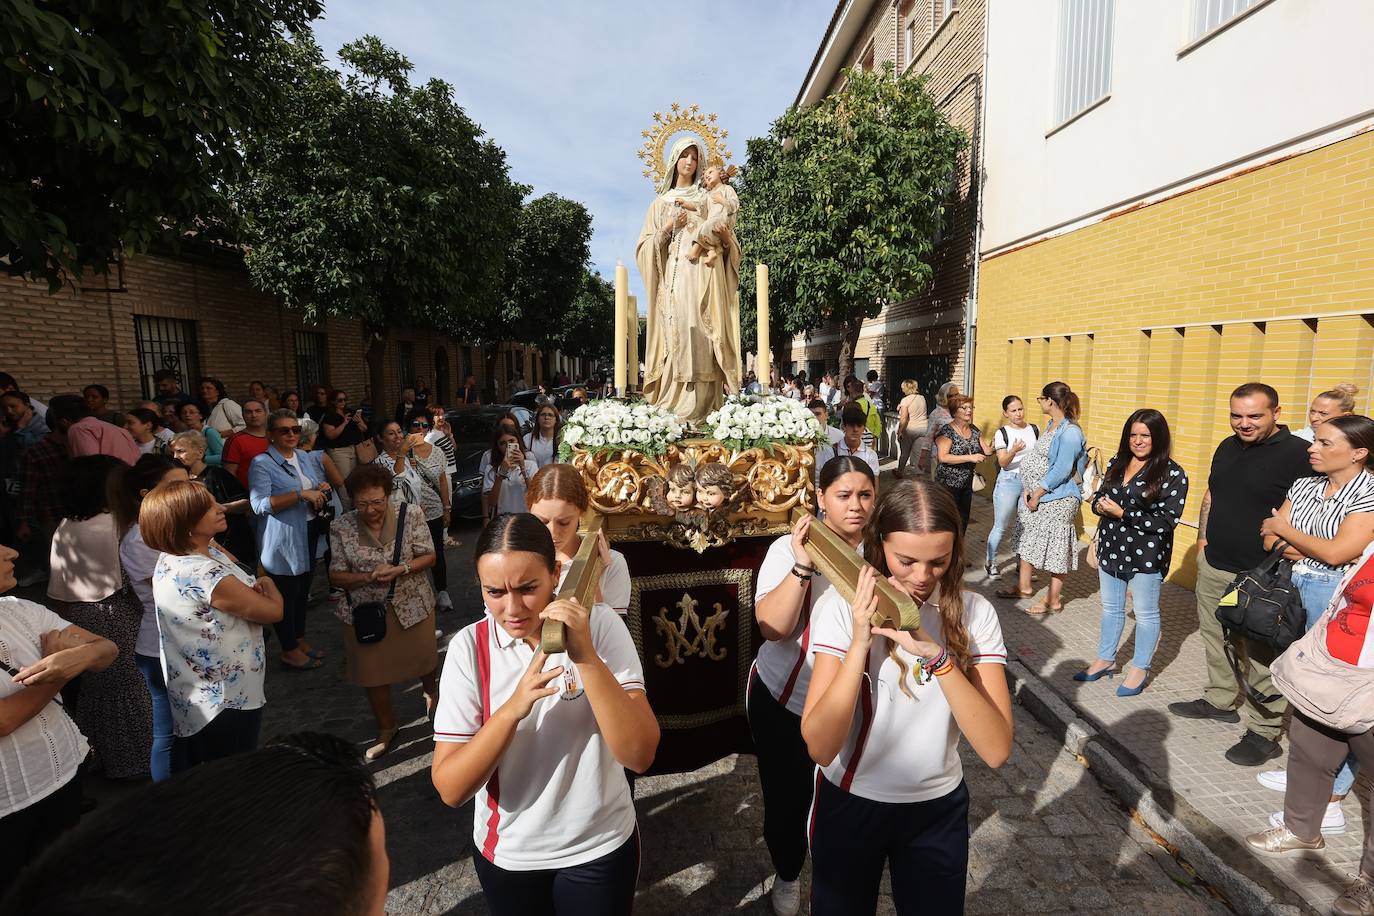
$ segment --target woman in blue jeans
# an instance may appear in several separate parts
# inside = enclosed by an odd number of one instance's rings
[[[1315,476],[1298,479],[1290,488],[1284,504],[1261,526],[1266,549],[1272,549],[1281,540],[1289,545],[1284,555],[1293,561],[1292,578],[1300,593],[1309,630],[1327,609],[1340,582],[1374,537],[1374,421],[1360,414],[1334,417],[1315,427],[1309,457]],[[1323,833],[1344,833],[1345,820],[1340,804],[1353,785],[1359,768],[1353,752],[1335,776],[1331,797],[1322,822]],[[1286,772],[1279,770],[1264,772],[1257,777],[1261,784],[1277,791],[1286,791]],[[1270,816],[1273,827],[1282,822],[1282,812]]]
[[[143,615],[134,648],[134,659],[148,689],[152,706],[152,738],[149,767],[153,781],[159,782],[171,776],[173,724],[160,657],[160,646],[152,584],[152,578],[160,553],[145,544],[137,521],[139,508],[145,496],[154,488],[173,482],[189,481],[189,473],[184,466],[164,455],[149,454],[141,456],[135,465],[125,471],[114,492],[115,513],[121,529],[120,558],[124,571],[143,607]]]
[[[1170,565],[1175,529],[1181,517],[1188,490],[1188,480],[1182,468],[1170,459],[1171,439],[1168,423],[1159,411],[1147,408],[1135,411],[1124,424],[1117,453],[1108,464],[1102,484],[1091,500],[1091,508],[1100,518],[1095,546],[1101,586],[1102,620],[1097,658],[1087,669],[1074,675],[1076,682],[1093,681],[1116,672],[1116,658],[1125,623],[1125,601],[1128,588],[1132,596],[1136,625],[1132,669],[1117,690],[1117,696],[1134,696],[1143,691],[1160,635],[1160,590]]]
[[[999,467],[992,497],[994,512],[993,526],[987,538],[985,570],[990,579],[997,577],[996,556],[1004,534],[1009,530],[1013,531],[1013,545],[1017,542],[1020,527],[1017,518],[1017,507],[1024,493],[1020,472],[1021,461],[1039,439],[1039,427],[1026,422],[1023,402],[1016,395],[1009,395],[1002,400],[1002,411],[1007,422],[993,434],[993,446]]]

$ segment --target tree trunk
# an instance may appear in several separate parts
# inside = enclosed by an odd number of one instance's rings
[[[374,423],[390,415],[391,411],[388,391],[386,387],[384,364],[388,341],[388,333],[385,327],[364,326],[365,361],[368,368],[371,408]]]
[[[854,359],[864,320],[862,317],[857,317],[844,324],[839,357],[839,365],[840,381],[853,374]]]

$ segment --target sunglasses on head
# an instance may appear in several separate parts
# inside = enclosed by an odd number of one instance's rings
[[[302,431],[302,427],[298,425],[292,426],[279,426],[274,429],[274,432],[285,434],[300,435]]]

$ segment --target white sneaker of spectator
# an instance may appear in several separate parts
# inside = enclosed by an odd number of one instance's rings
[[[1335,835],[1344,834],[1346,827],[1345,817],[1339,802],[1329,802],[1323,815],[1320,832],[1325,835]],[[1284,824],[1283,812],[1276,812],[1271,815],[1269,822],[1274,827],[1280,826]]]
[[[1256,778],[1260,785],[1266,788],[1279,792],[1285,792],[1287,783],[1285,770],[1273,770],[1260,773]]]
[[[438,592],[436,599],[436,606],[439,611],[449,611],[453,609],[453,605],[450,596],[446,590],[442,590]]]

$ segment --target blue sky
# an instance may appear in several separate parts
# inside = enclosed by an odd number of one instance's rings
[[[835,6],[835,0],[739,0],[727,4],[674,6],[625,0],[585,0],[581,3],[497,0],[326,0],[326,12],[314,31],[328,54],[361,34],[374,34],[412,60],[415,81],[438,77],[452,83],[458,103],[506,150],[515,180],[533,186],[535,194],[553,192],[583,202],[593,214],[593,266],[610,279],[618,257],[630,266],[631,291],[644,302],[642,284],[633,265],[634,245],[653,190],[636,155],[653,114],[677,101],[717,112],[736,164],[743,164],[747,137],[762,135],[796,95]],[[675,8],[688,11],[674,23]]]

